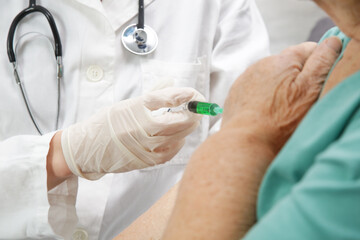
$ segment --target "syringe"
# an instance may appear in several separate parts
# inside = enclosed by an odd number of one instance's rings
[[[194,113],[206,115],[215,116],[222,113],[223,111],[223,109],[219,107],[219,105],[215,103],[202,102],[196,101],[192,101],[185,103],[177,107],[170,108],[166,111],[171,112],[177,112],[185,110],[187,110]]]

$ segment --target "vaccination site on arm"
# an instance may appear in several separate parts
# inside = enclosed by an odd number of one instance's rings
[[[0,239],[150,240],[201,239],[211,240],[304,239],[360,239],[359,220],[360,123],[359,99],[360,3],[356,0],[315,0],[311,1],[259,0],[184,0],[177,2],[162,0],[69,0],[63,1],[33,0],[1,1],[0,15],[4,17],[0,27],[2,88],[0,96]]]

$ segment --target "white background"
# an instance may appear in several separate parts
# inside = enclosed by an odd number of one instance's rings
[[[292,0],[255,0],[259,8],[269,32],[270,38],[271,53],[276,54],[288,46],[296,44],[307,40],[312,29],[318,20],[326,16],[326,13],[313,2],[309,0],[308,1]]]

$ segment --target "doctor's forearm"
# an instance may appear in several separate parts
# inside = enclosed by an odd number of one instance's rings
[[[72,173],[68,167],[65,160],[62,150],[61,145],[61,137],[62,131],[57,131],[59,132],[56,132],[52,139],[50,143],[49,151],[47,157],[47,182],[48,190],[50,190],[64,181],[69,177],[73,174]]]

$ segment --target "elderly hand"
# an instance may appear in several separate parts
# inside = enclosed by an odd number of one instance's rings
[[[326,40],[319,45],[309,42],[288,48],[278,55],[273,56],[263,59],[252,66],[236,80],[231,89],[225,103],[222,128],[231,128],[246,127],[258,137],[271,145],[275,152],[279,151],[283,145],[287,140],[303,117],[318,97],[324,81],[338,56],[342,47],[340,39],[333,37]]]
[[[109,108],[105,109],[86,121],[75,124],[64,130],[61,137],[61,143],[64,157],[69,168],[75,175],[90,179],[97,179],[107,173],[112,173],[123,172],[163,163],[169,160],[180,150],[184,143],[185,137],[189,134],[198,126],[201,116],[187,111],[175,112],[166,112],[162,115],[152,116],[151,111],[167,107],[174,107],[186,102],[193,100],[203,101],[204,97],[198,92],[191,88],[167,88],[149,93],[143,96],[122,101]]]

